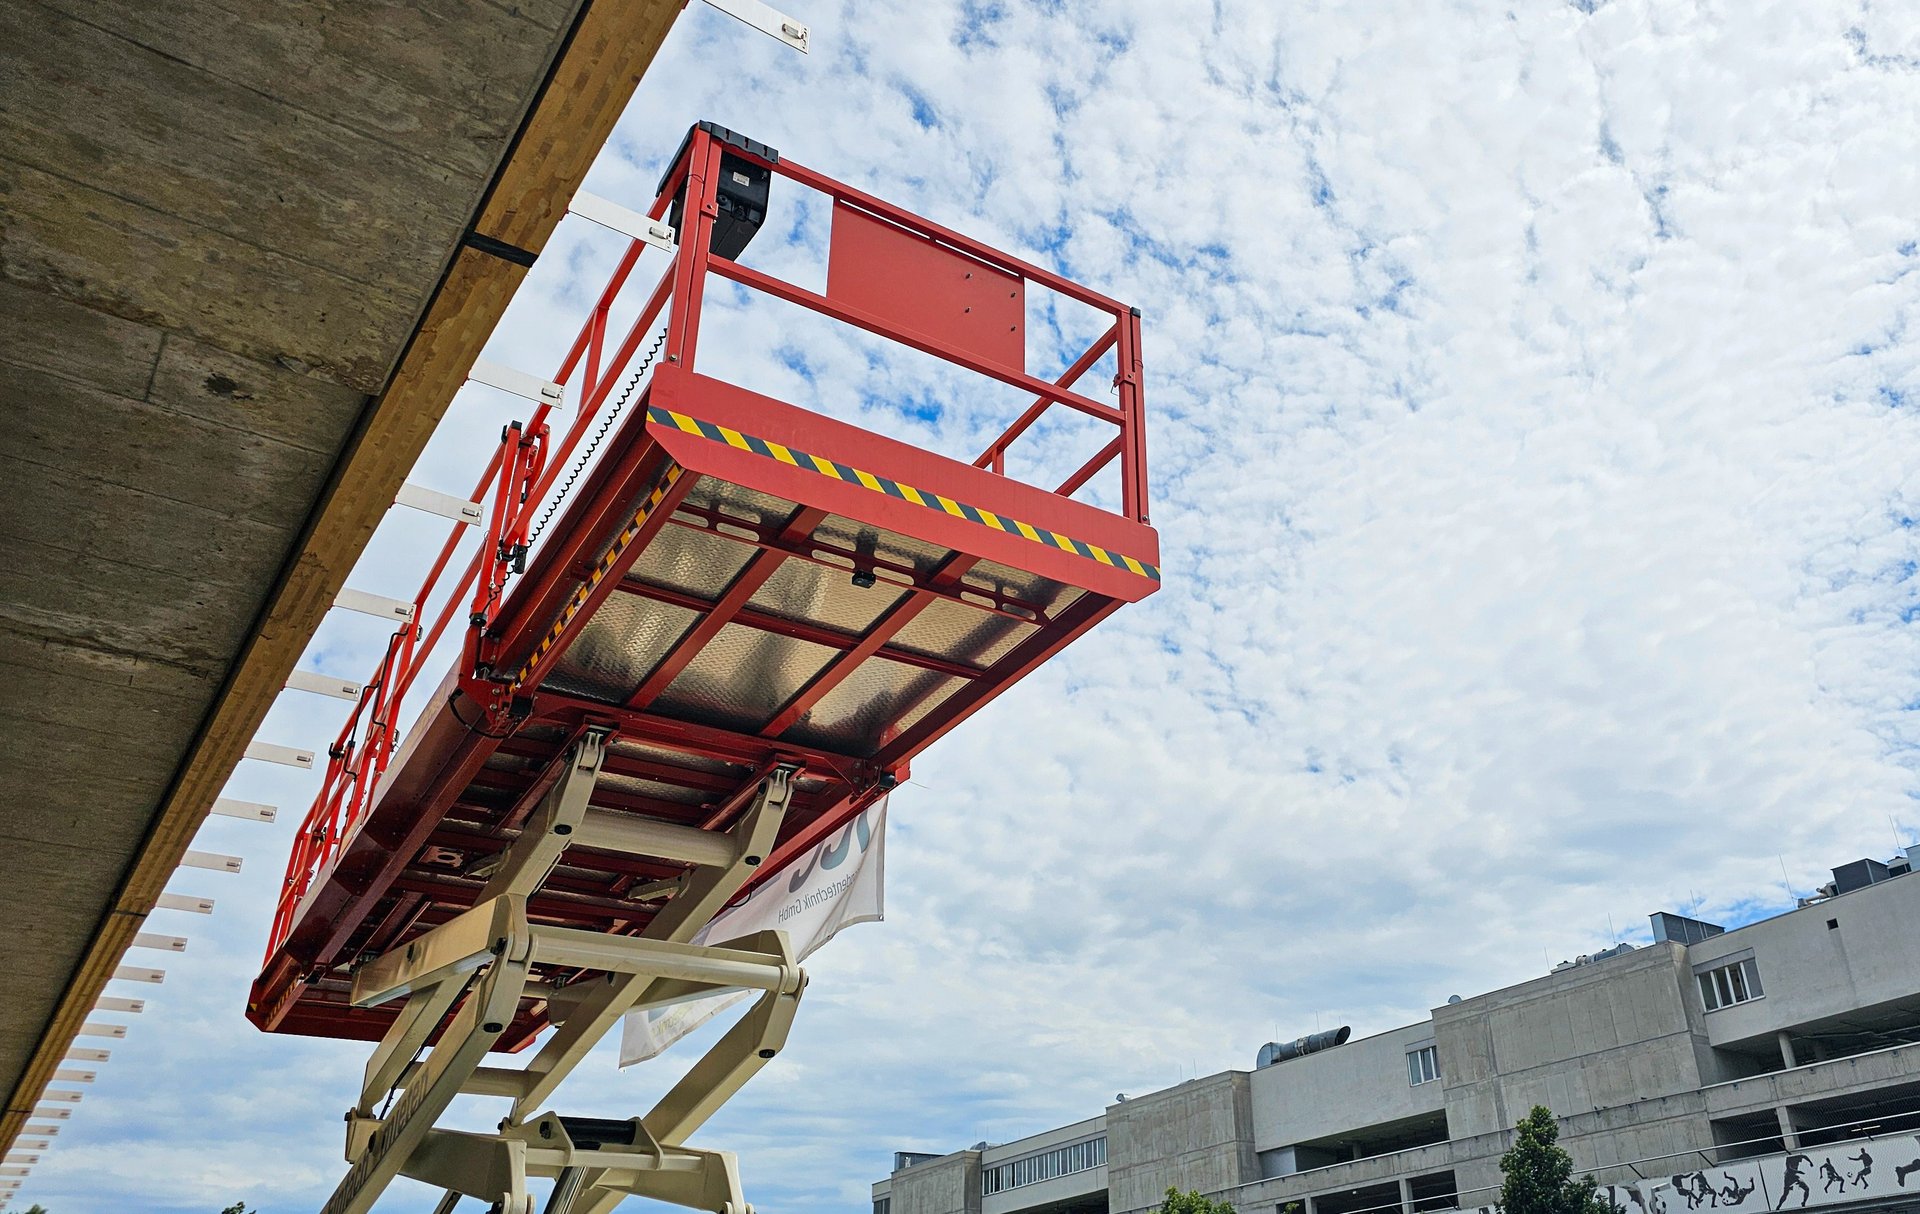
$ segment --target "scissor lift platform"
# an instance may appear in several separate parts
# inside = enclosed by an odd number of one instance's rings
[[[607,320],[645,245],[634,240],[554,378],[579,404],[564,436],[552,433],[547,405],[507,429],[475,495],[493,514],[464,577],[450,576],[457,527],[331,754],[326,782],[299,834],[249,1017],[267,1031],[380,1040],[406,1015],[389,980],[369,998],[368,975],[435,947],[520,896],[527,930],[684,941],[718,906],[832,834],[896,786],[916,754],[1117,608],[1159,587],[1157,536],[1147,524],[1136,311],[791,163],[764,147],[704,123],[692,131],[645,220],[681,217],[673,261],[612,351]],[[1033,404],[975,461],[947,458],[694,371],[702,288],[714,273],[1033,393]],[[777,178],[829,195],[834,205],[827,292],[819,295],[735,262],[744,207],[726,183]],[[1056,404],[1112,424],[1114,437],[1064,485],[1044,490],[1005,475],[1006,448]],[[1032,282],[1100,311],[1111,324],[1056,381],[1024,370],[1024,290]],[[534,947],[513,1016],[485,1048],[514,1051],[530,1043],[594,967],[578,948]],[[399,706],[437,641],[455,624],[466,628],[461,655],[402,744],[394,744]],[[626,408],[543,532],[533,518],[624,381]],[[1117,462],[1122,510],[1102,510],[1071,495]],[[1114,405],[1079,394],[1072,385],[1112,353]],[[452,1030],[453,1002],[413,1036]],[[649,364],[636,355],[658,323],[665,331]]]

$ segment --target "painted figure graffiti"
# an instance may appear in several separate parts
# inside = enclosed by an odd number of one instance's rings
[[[1730,1207],[1740,1207],[1756,1189],[1758,1182],[1757,1178],[1750,1179],[1743,1188],[1738,1179],[1728,1172],[1721,1173],[1727,1185],[1718,1192],[1723,1203]]]
[[[1711,1208],[1718,1208],[1720,1195],[1702,1171],[1701,1173],[1675,1175],[1671,1178],[1673,1185],[1686,1202],[1688,1211],[1698,1210],[1703,1204]]]
[[[1811,1159],[1805,1155],[1794,1153],[1788,1154],[1784,1162],[1785,1168],[1780,1198],[1774,1209],[1778,1211],[1786,1208],[1788,1200],[1796,1187],[1801,1195],[1798,1208],[1805,1207],[1811,1197],[1811,1191],[1802,1176],[1802,1170],[1811,1166]]]
[[[1898,1184],[1905,1188],[1908,1176],[1920,1170],[1920,1156],[1905,1164],[1895,1166],[1895,1173]]]
[[[1851,1177],[1853,1184],[1862,1188],[1867,1187],[1867,1177],[1871,1174],[1873,1159],[1864,1146],[1857,1155],[1847,1156],[1849,1160],[1857,1162],[1861,1165],[1859,1170]]]
[[[1819,1173],[1823,1181],[1823,1194],[1832,1191],[1837,1188],[1844,1192],[1846,1185],[1845,1179],[1833,1165],[1832,1160],[1824,1160],[1820,1166]]]

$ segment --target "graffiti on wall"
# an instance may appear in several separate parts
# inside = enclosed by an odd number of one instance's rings
[[[1870,1199],[1903,1196],[1920,1197],[1920,1136],[1856,1140],[1849,1143],[1808,1149],[1651,1178],[1629,1185],[1601,1186],[1596,1194],[1621,1214],[1706,1214],[1720,1211],[1755,1214],[1835,1206]],[[1499,1214],[1496,1206],[1481,1206],[1467,1214]]]

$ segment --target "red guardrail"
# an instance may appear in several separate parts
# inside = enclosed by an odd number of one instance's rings
[[[579,375],[579,404],[571,424],[555,446],[548,421],[553,406],[542,402],[526,422],[509,424],[469,499],[493,503],[483,543],[457,576],[447,577],[466,529],[456,523],[427,572],[415,600],[415,617],[397,631],[329,752],[323,784],[295,837],[267,945],[269,960],[292,931],[303,897],[366,817],[396,747],[402,705],[425,663],[464,604],[468,623],[459,668],[477,679],[488,680],[486,629],[540,529],[532,514],[549,495],[623,376],[628,380],[619,405],[630,404],[662,343],[667,362],[692,369],[705,278],[712,273],[1035,394],[1035,401],[973,463],[1004,476],[1008,448],[1052,407],[1063,406],[1116,426],[1116,436],[1053,492],[1069,497],[1117,459],[1121,466],[1122,515],[1148,522],[1138,311],[904,210],[701,124],[693,130],[646,216],[660,221],[683,188],[690,192],[678,251],[609,357],[606,350],[610,314],[647,245],[632,240],[552,379],[563,386]],[[1113,318],[1109,327],[1052,382],[1036,378],[978,341],[955,340],[932,324],[916,328],[861,303],[863,289],[886,291],[899,270],[849,261],[838,291],[830,266],[828,294],[818,294],[711,252],[710,242],[723,154],[743,159],[833,199],[838,239],[844,209],[848,235],[900,247],[895,231],[1014,279],[1037,284]],[[1111,351],[1116,352],[1115,407],[1077,393],[1072,387]],[[666,331],[630,376],[627,371],[664,310]],[[608,416],[594,442],[614,422]]]

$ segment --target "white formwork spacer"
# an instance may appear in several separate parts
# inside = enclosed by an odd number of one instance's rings
[[[563,389],[560,384],[482,358],[475,360],[468,378],[470,382],[476,382],[551,408],[561,408],[563,403]]]
[[[113,1039],[125,1039],[128,1026],[103,1022],[87,1022],[78,1031],[78,1036],[103,1037]]]
[[[633,239],[670,253],[676,250],[674,229],[669,225],[600,196],[581,190],[576,192],[568,208],[570,213]]]
[[[96,1000],[94,1011],[133,1014],[138,1014],[144,1011],[145,1001],[140,999],[107,996]],[[80,1059],[77,1051],[69,1051],[66,1060],[105,1061],[107,1051],[89,1051],[102,1056],[94,1059]]]
[[[156,933],[140,932],[135,935],[131,947],[177,953],[185,952],[188,942],[187,938]]]
[[[85,1093],[76,1090],[56,1089],[49,1088],[43,1091],[40,1100],[59,1104],[70,1105],[80,1103]]]
[[[364,689],[364,684],[315,671],[297,670],[289,676],[283,685],[284,689],[311,693],[343,700],[352,701],[359,699]]]
[[[98,1072],[76,1069],[56,1069],[53,1076],[53,1081],[89,1084],[96,1082]]]
[[[166,971],[152,968],[122,965],[116,968],[110,980],[145,983],[157,985],[164,982]]]
[[[810,32],[807,26],[798,22],[759,0],[706,0],[710,6],[774,38],[803,53],[809,53]]]
[[[408,482],[404,483],[394,499],[394,504],[407,507],[468,525],[480,525],[484,520],[485,509],[481,503],[438,491]]]
[[[250,742],[243,754],[244,758],[290,766],[311,771],[316,757],[312,751],[257,741]]]
[[[378,618],[408,622],[414,619],[416,608],[413,603],[351,588],[343,588],[334,598],[333,605],[339,608],[373,616]]]
[[[210,811],[217,815],[249,821],[268,823],[274,822],[277,816],[277,808],[272,805],[227,798],[218,798]]]
[[[22,1133],[47,1137],[56,1136],[60,1131],[62,1127],[52,1124],[38,1124],[30,1123],[23,1128]]]
[[[162,893],[157,900],[155,910],[173,910],[199,914],[211,914],[215,905],[214,899],[172,893]]]
[[[182,867],[191,867],[238,874],[241,870],[243,861],[240,857],[221,854],[189,850],[184,855],[181,862]]]
[[[74,1046],[69,1048],[63,1056],[63,1061],[95,1063],[105,1063],[111,1059],[111,1051],[99,1048]]]

